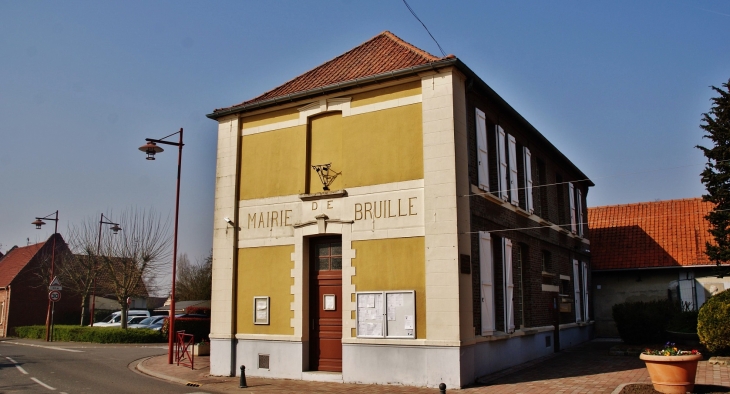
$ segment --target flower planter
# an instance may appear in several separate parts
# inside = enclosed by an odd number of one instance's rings
[[[693,391],[698,362],[702,359],[702,355],[698,354],[671,356],[653,355],[641,354],[640,359],[644,361],[650,375],[654,389],[662,393],[675,393],[682,394]]]
[[[193,353],[194,351],[194,356],[202,356],[209,355],[210,353],[210,344],[209,342],[205,342],[203,343],[199,343],[194,345]]]

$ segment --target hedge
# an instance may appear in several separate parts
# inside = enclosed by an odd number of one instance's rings
[[[698,316],[697,332],[701,343],[706,346],[709,351],[719,355],[725,355],[730,354],[730,290],[726,290],[713,296],[700,308]]]
[[[614,319],[620,336],[623,341],[629,344],[639,344],[662,343],[667,339],[665,332],[671,320],[681,312],[681,308],[679,304],[666,300],[661,301],[637,302],[627,302],[614,305],[612,309]]]
[[[105,343],[157,343],[166,341],[166,337],[158,331],[146,329],[125,329],[109,327],[86,327],[75,325],[55,325],[53,331],[53,341]],[[44,339],[46,333],[45,326],[23,326],[15,328],[15,333],[19,338],[38,339]]]
[[[210,319],[188,318],[175,318],[175,332],[183,331],[187,334],[193,334],[195,338],[196,343],[203,341],[209,341],[209,336],[211,323]],[[165,318],[160,332],[166,337],[169,330],[169,319]]]

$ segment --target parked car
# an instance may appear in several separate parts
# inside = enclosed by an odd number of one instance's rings
[[[159,330],[161,327],[164,320],[166,316],[151,316],[147,317],[135,324],[129,324],[127,328],[141,328],[154,329]]]
[[[95,322],[93,326],[104,327],[121,327],[121,311],[116,311],[99,322]],[[129,324],[129,319],[136,317],[142,317],[139,319],[135,323],[140,321],[145,318],[150,316],[149,311],[145,310],[128,310],[127,313]]]

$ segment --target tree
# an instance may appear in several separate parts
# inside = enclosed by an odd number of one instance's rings
[[[151,282],[164,269],[168,267],[169,262],[171,238],[169,234],[169,220],[162,220],[161,216],[152,210],[132,208],[123,212],[118,219],[122,230],[116,237],[106,237],[102,243],[100,258],[102,270],[99,274],[109,285],[113,290],[122,310],[122,329],[127,327],[127,298],[135,296],[148,296],[145,282]]]
[[[202,260],[198,260],[196,263],[192,263],[186,254],[180,255],[178,259],[176,286],[176,301],[210,300],[212,291],[212,250],[210,255]]]
[[[711,99],[713,104],[709,112],[702,115],[702,122],[700,126],[706,133],[702,136],[712,141],[712,147],[697,146],[703,153],[707,159],[706,167],[701,174],[701,179],[708,193],[703,195],[703,200],[714,203],[714,208],[705,217],[710,224],[710,233],[714,240],[714,244],[707,242],[705,254],[721,269],[723,264],[730,262],[730,95],[729,82],[722,85],[726,90],[714,86],[710,87],[720,95]],[[724,275],[721,270],[720,275]]]
[[[80,325],[84,326],[84,320],[88,299],[100,268],[100,260],[98,255],[97,244],[98,230],[95,218],[89,218],[83,222],[69,229],[68,244],[72,253],[64,255],[61,266],[59,264],[58,274],[62,281],[64,288],[74,293],[78,294],[81,298],[81,320]]]

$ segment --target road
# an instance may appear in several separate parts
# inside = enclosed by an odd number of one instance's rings
[[[11,393],[64,393],[68,394],[89,393],[132,393],[137,394],[154,392],[155,394],[170,393],[202,393],[199,389],[163,381],[142,374],[133,369],[137,360],[150,356],[163,354],[167,351],[166,346],[158,344],[148,345],[115,345],[57,342],[49,343],[41,341],[10,339],[2,339],[0,343],[0,394]]]

